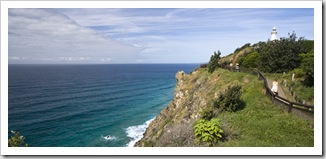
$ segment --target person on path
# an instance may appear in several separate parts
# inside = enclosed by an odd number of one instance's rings
[[[274,94],[274,95],[278,95],[278,83],[276,79],[272,82],[272,88],[271,89]]]
[[[230,66],[230,70],[233,71],[233,63],[231,61]]]

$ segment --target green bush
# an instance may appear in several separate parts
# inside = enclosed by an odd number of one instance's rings
[[[259,64],[259,63],[261,60],[260,54],[257,52],[253,52],[246,56],[245,57],[241,63],[241,64],[243,67],[254,68],[258,68]]]
[[[207,143],[210,145],[208,146],[212,146],[220,140],[222,139],[222,135],[223,131],[220,127],[220,123],[219,123],[218,119],[215,118],[208,121],[208,120],[201,119],[197,121],[194,127],[196,141],[198,142],[202,142]]]
[[[220,58],[221,53],[219,50],[218,53],[214,52],[214,55],[212,55],[208,64],[208,71],[209,73],[213,73],[218,67],[220,67],[219,63],[218,63],[221,58],[221,56]]]
[[[311,51],[305,54],[300,54],[300,55],[302,62],[301,66],[303,70],[305,78],[303,82],[306,86],[310,86],[310,87],[314,85],[314,50],[311,50]]]
[[[201,118],[206,120],[210,120],[216,116],[215,108],[211,106],[208,106],[206,107],[200,111],[200,116]]]
[[[215,100],[213,105],[221,111],[227,111],[234,112],[243,108],[244,108],[245,104],[241,99],[242,92],[241,91],[241,85],[232,85],[234,86],[229,86],[227,90],[223,93],[219,95],[219,97]]]
[[[297,78],[303,77],[305,74],[305,73],[302,68],[295,68],[293,71],[293,72]]]
[[[237,62],[241,67],[243,63],[243,62],[245,58],[246,57],[243,56],[239,57]]]

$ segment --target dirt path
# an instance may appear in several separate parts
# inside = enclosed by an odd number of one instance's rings
[[[278,89],[278,96],[282,97],[283,98],[287,99],[285,95],[281,86],[280,87],[280,83],[279,82]],[[272,83],[273,81],[269,79],[266,78],[268,83],[269,88],[271,89],[272,85]]]

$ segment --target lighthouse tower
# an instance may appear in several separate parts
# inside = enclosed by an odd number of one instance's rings
[[[270,40],[272,41],[277,39],[276,35],[277,35],[276,27],[273,27],[273,29],[271,33],[271,37]]]

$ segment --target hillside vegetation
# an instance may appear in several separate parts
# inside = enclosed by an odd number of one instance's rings
[[[283,147],[292,147],[296,146],[307,147],[314,147],[314,133],[313,124],[306,120],[299,118],[292,113],[288,113],[278,106],[274,104],[265,94],[265,89],[262,81],[258,80],[256,75],[242,72],[235,72],[233,68],[237,62],[242,67],[253,68],[261,70],[269,78],[275,78],[279,79],[281,84],[293,86],[293,89],[300,89],[306,91],[305,94],[310,94],[313,89],[313,41],[309,41],[302,38],[297,39],[295,33],[291,33],[289,37],[274,41],[260,42],[254,45],[248,44],[236,49],[234,53],[224,57],[220,57],[221,51],[216,52],[212,55],[208,64],[204,64],[192,72],[188,75],[181,71],[177,72],[176,77],[176,85],[173,99],[170,103],[156,118],[149,126],[144,134],[144,137],[134,146],[167,146],[171,147],[214,146],[224,147],[226,146],[255,147],[260,146]],[[286,80],[294,71],[297,75],[296,81]],[[312,96],[299,98],[307,98],[308,102],[313,103],[313,92]],[[233,64],[232,68],[229,67],[231,62]]]
[[[252,45],[248,43],[238,48],[231,54],[222,58],[219,62],[222,67],[231,63],[239,63],[241,67],[251,68],[255,68],[263,72],[266,77],[272,80],[277,80],[282,85],[284,93],[287,95],[288,99],[292,99],[292,101],[314,105],[314,41],[305,39],[302,37],[298,38],[294,32],[288,36],[290,37],[284,37],[277,40],[257,43]],[[291,81],[294,73],[295,80]]]
[[[265,95],[263,85],[263,81],[258,81],[256,76],[240,72],[234,72],[224,69],[218,69],[211,74],[209,73],[207,68],[199,68],[187,76],[182,72],[177,72],[177,84],[173,101],[164,109],[150,125],[147,129],[142,140],[137,143],[136,146],[189,146],[286,146],[314,146],[314,131],[309,122],[298,118],[292,114],[286,113],[279,107],[273,104]],[[230,88],[231,86],[241,86],[241,94],[240,98],[244,106],[230,111],[221,109],[215,106],[217,100]],[[212,131],[216,131],[223,130],[215,135],[216,136],[221,135],[216,141],[207,137],[206,141],[200,139],[196,136],[194,127],[201,119],[207,124],[211,124]],[[219,122],[217,126],[212,123],[208,123],[214,120]],[[208,130],[208,136],[213,136],[214,132],[210,135]]]

